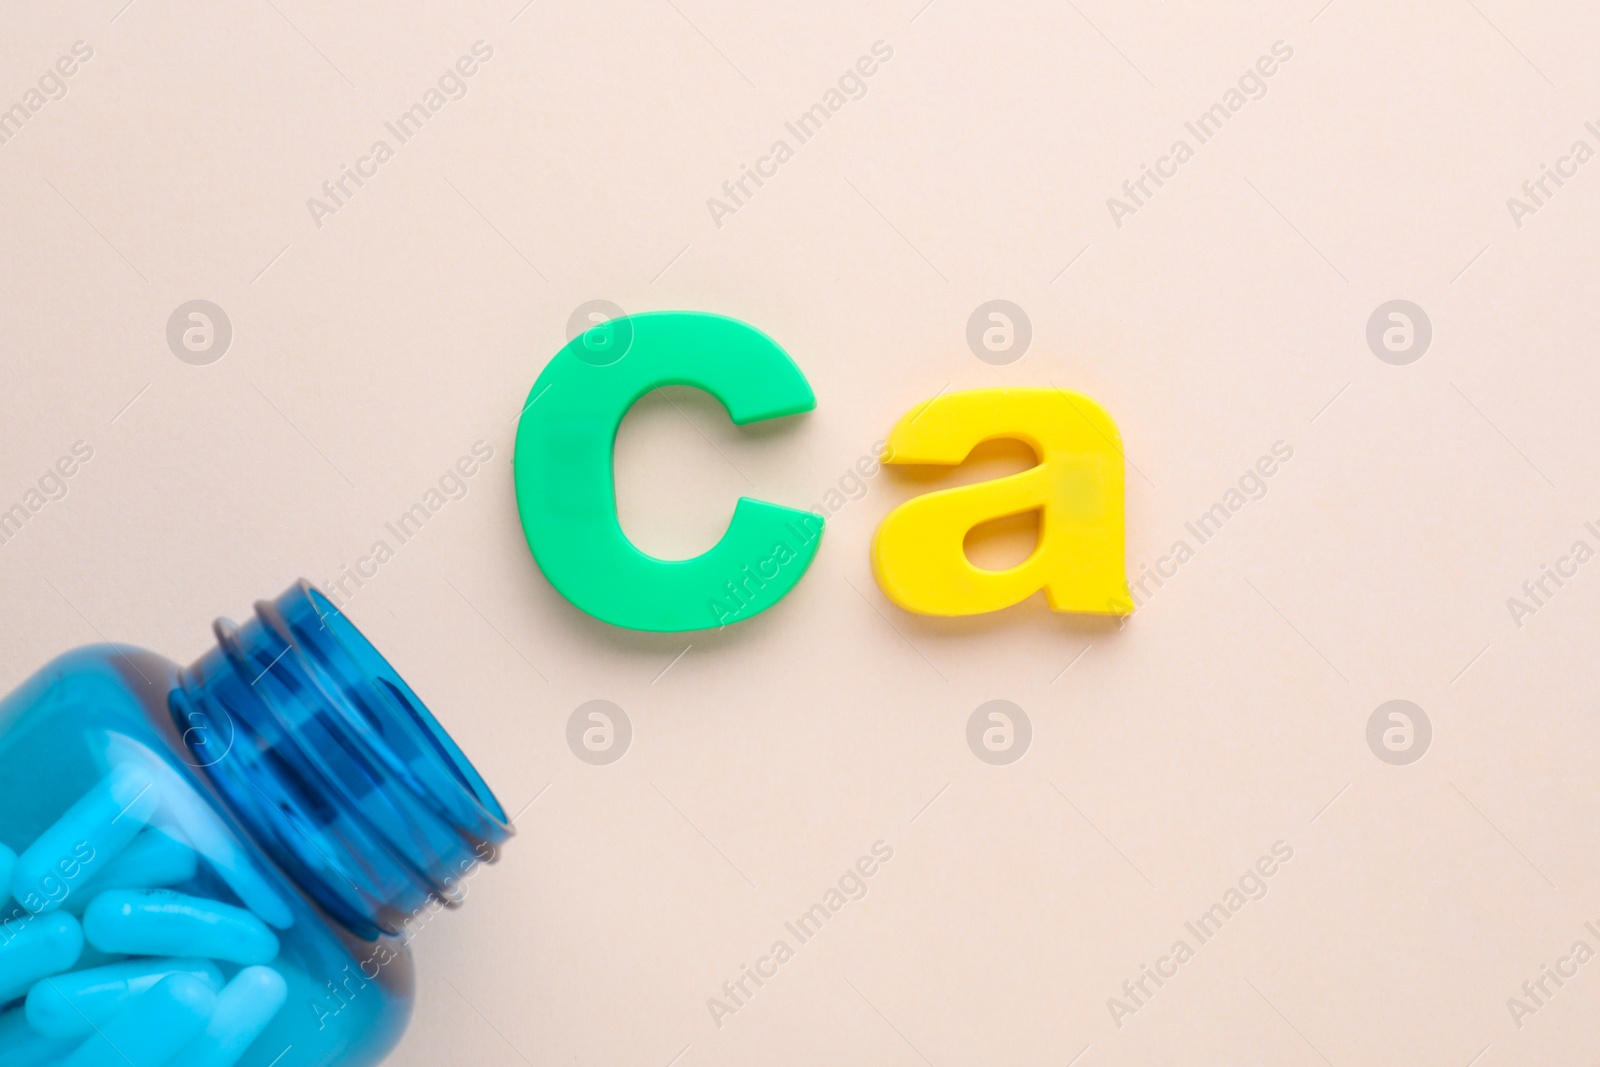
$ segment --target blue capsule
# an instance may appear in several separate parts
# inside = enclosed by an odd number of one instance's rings
[[[77,1044],[77,1040],[49,1038],[34,1031],[28,1023],[24,1011],[17,1009],[0,1015],[0,1061],[7,1067],[41,1067],[58,1064]]]
[[[72,891],[105,866],[136,837],[157,806],[151,775],[134,763],[125,763],[114,770],[79,800],[21,854],[15,864],[10,883],[13,896],[30,912],[39,913],[58,909]]]
[[[217,993],[211,985],[191,975],[179,973],[169,975],[107,1022],[81,1046],[61,1063],[61,1067],[156,1067],[169,1062],[174,1055],[203,1031],[217,1004]]]
[[[241,970],[217,997],[217,1003],[203,1034],[195,1039],[175,1058],[169,1062],[168,1067],[233,1067],[277,1014],[287,999],[287,982],[278,972],[270,968],[256,966]]]
[[[76,963],[84,947],[84,936],[79,922],[69,914],[42,915],[22,915],[0,925],[0,1005],[21,995],[40,979],[68,969]]]
[[[248,965],[266,963],[279,953],[279,940],[263,922],[247,911],[218,901],[186,895],[168,889],[117,889],[99,893],[84,912],[83,925],[88,942],[100,951],[145,956],[173,956],[179,953]]]
[[[63,974],[39,981],[29,992],[25,1006],[28,1021],[37,1032],[54,1037],[83,1036],[117,1018],[125,1006],[173,975],[185,975],[219,992],[223,986],[222,975],[214,963],[197,959],[145,959]]]

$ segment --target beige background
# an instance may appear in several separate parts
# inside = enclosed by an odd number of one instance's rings
[[[5,337],[0,506],[8,506],[80,438],[96,455],[0,555],[7,688],[61,649],[107,636],[193,659],[215,614],[240,615],[298,575],[329,582],[481,437],[496,457],[348,606],[436,710],[514,812],[525,808],[513,848],[419,939],[419,1012],[395,1064],[593,1064],[1551,1064],[1600,1050],[1600,963],[1590,963],[1519,1029],[1506,1001],[1600,922],[1600,728],[1592,719],[1600,564],[1588,565],[1519,629],[1505,602],[1600,519],[1594,296],[1600,162],[1590,163],[1519,229],[1505,203],[1600,118],[1594,11],[1574,2],[1309,0],[1299,3],[811,4],[785,10],[717,0],[416,4],[109,2],[9,5],[0,39],[0,106],[15,102],[78,39],[95,55],[0,151],[0,329]],[[722,634],[620,633],[579,614],[547,586],[521,540],[511,488],[513,417],[577,305],[592,300],[733,314],[772,334],[806,370],[820,401],[813,415],[748,433],[690,392],[641,404],[618,446],[624,526],[645,549],[687,555],[715,543],[739,493],[801,506],[818,501],[906,408],[944,389],[1053,383],[1100,399],[1127,440],[1129,571],[1153,562],[1277,440],[1295,456],[1124,628],[1050,615],[1039,602],[964,623],[910,618],[881,598],[867,562],[873,526],[924,482],[884,475],[832,519],[817,563],[779,608]],[[880,838],[895,857],[746,1007],[716,1027],[706,1004]],[[735,216],[714,226],[706,202],[881,39],[894,59]],[[479,39],[494,57],[344,208],[315,227],[305,204]],[[1106,1003],[1280,839],[1295,858],[1120,1030]],[[1122,228],[1105,203],[1281,39],[1294,58]],[[1011,767],[986,766],[966,746],[967,716],[988,699],[1015,700],[1032,718],[1033,747]],[[1412,366],[1381,363],[1364,341],[1368,314],[1395,297],[1417,301],[1433,320],[1433,346]],[[1009,367],[981,363],[964,341],[968,315],[991,297],[1016,301],[1032,318],[1032,348]],[[613,699],[633,720],[632,750],[608,768],[580,763],[563,740],[574,707]],[[167,316],[193,297],[225,307],[235,338],[219,363],[190,367],[167,350]],[[1366,745],[1368,715],[1394,697],[1425,708],[1435,737],[1420,763],[1387,766]],[[997,559],[1023,549],[1015,530],[984,546]]]

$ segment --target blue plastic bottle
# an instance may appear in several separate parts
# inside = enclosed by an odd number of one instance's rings
[[[440,908],[459,903],[480,863],[491,862],[512,829],[490,789],[404,681],[323,595],[302,581],[268,603],[242,628],[219,619],[216,648],[187,669],[134,647],[101,645],[61,655],[0,703],[0,1067],[311,1067],[375,1065],[392,1049],[408,1020],[414,988],[408,942]]]

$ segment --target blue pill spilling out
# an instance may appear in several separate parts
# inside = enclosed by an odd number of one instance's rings
[[[21,995],[41,979],[71,968],[78,960],[84,947],[84,935],[78,920],[67,914],[21,915],[0,925],[0,1005]]]
[[[154,813],[157,799],[150,774],[136,764],[126,763],[117,767],[67,810],[52,826],[27,847],[16,861],[10,882],[12,894],[25,909],[36,914],[59,908],[71,893],[108,864],[134,840]]]
[[[83,1036],[110,1023],[130,1004],[173,975],[187,976],[216,992],[223,988],[223,977],[214,963],[198,959],[144,959],[62,974],[41,980],[29,991],[25,1007],[28,1022],[38,1033],[55,1037]]]
[[[154,1067],[169,1063],[173,1056],[203,1031],[216,1006],[218,995],[213,986],[189,974],[170,974],[103,1025],[74,1052],[61,1062],[63,1067]]]
[[[165,889],[116,889],[99,893],[84,912],[83,925],[88,942],[100,951],[143,956],[175,956],[179,953],[247,965],[267,963],[280,951],[277,937],[264,923],[248,911],[210,899],[192,896]]]
[[[277,1014],[287,999],[287,983],[279,973],[271,968],[256,966],[242,969],[217,997],[216,1005],[204,1032],[187,1046],[169,1063],[167,1067],[233,1067]]]
[[[190,881],[197,875],[198,859],[193,849],[160,830],[148,829],[138,835],[122,852],[96,873],[68,900],[66,908],[81,913],[94,894],[110,889],[167,887]]]

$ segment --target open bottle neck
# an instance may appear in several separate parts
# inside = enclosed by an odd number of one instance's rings
[[[477,772],[415,694],[342,613],[303,580],[273,600],[256,602],[254,617],[241,626],[219,619],[214,628],[219,645],[183,672],[169,702],[191,761],[208,777],[234,814],[275,863],[328,913],[362,937],[399,933],[409,919],[438,902],[457,903],[460,879],[481,862],[492,861],[512,830],[504,811]]]

